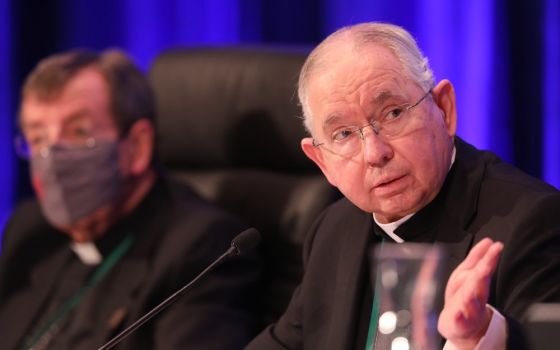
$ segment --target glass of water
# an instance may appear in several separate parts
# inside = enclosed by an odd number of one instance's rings
[[[375,327],[375,334],[371,345],[374,350],[435,350],[441,348],[441,338],[437,331],[437,322],[443,299],[444,285],[441,279],[443,260],[442,247],[433,244],[403,243],[399,244],[383,243],[375,248],[373,256],[374,275],[372,279],[374,283],[374,306],[370,334]]]

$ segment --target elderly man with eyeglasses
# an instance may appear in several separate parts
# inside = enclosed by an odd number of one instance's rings
[[[305,125],[311,136],[302,140],[301,145],[305,154],[318,165],[330,183],[338,188],[346,197],[325,211],[312,228],[304,250],[305,274],[286,312],[277,323],[265,329],[247,348],[251,350],[287,349],[326,350],[409,349],[400,343],[385,345],[374,342],[379,329],[372,327],[373,282],[369,271],[368,253],[382,242],[424,242],[445,244],[448,256],[445,294],[437,324],[443,349],[521,349],[525,347],[519,323],[532,302],[560,302],[560,194],[555,188],[530,177],[488,152],[481,152],[456,136],[457,113],[454,89],[448,79],[435,83],[427,61],[408,32],[397,26],[380,23],[364,23],[342,29],[331,35],[312,51],[302,69],[299,82],[299,95],[305,118]]]

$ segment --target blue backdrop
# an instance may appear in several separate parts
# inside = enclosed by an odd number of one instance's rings
[[[141,67],[147,70],[156,55],[167,48],[183,46],[252,44],[313,45],[340,26],[365,21],[387,21],[402,25],[412,32],[428,57],[437,78],[449,78],[455,85],[458,98],[459,119],[458,134],[480,148],[489,149],[528,172],[560,188],[560,43],[560,8],[557,0],[508,1],[504,0],[310,0],[306,1],[290,0],[66,0],[20,1],[0,0],[0,143],[0,220],[4,220],[17,199],[29,192],[26,165],[15,158],[12,145],[18,101],[18,91],[24,77],[38,60],[51,53],[77,46],[95,48],[120,47],[128,51]]]

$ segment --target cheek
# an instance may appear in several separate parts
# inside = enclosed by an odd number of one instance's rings
[[[368,178],[366,174],[367,172],[362,161],[340,161],[336,162],[332,162],[328,169],[332,183],[336,187],[342,192],[344,196],[359,206],[362,203],[369,200],[369,190],[367,183]]]
[[[450,150],[450,146],[451,140],[447,134],[437,133],[431,133],[425,135],[412,145],[412,152],[408,153],[407,158],[418,191],[431,194],[439,189],[444,180],[449,168]]]
[[[436,168],[435,164],[427,161],[427,162],[423,164],[425,166],[420,166],[415,169],[416,173],[415,174],[416,185],[415,187],[416,191],[416,195],[420,197],[421,199],[424,198],[432,199],[435,195],[437,191],[442,180],[442,176],[440,170]]]
[[[124,176],[122,177],[127,177],[131,174],[132,160],[132,156],[130,148],[127,142],[122,142],[119,146],[119,155],[118,162],[120,173]]]

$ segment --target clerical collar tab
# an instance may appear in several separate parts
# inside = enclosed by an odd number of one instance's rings
[[[91,266],[100,264],[102,262],[103,258],[96,246],[93,242],[86,242],[84,243],[72,242],[70,246],[72,250],[76,253],[81,262],[87,265],[91,265]]]
[[[388,223],[385,224],[381,223],[376,219],[375,214],[373,214],[373,218],[375,222],[387,235],[388,236],[396,242],[399,243],[403,243],[405,239],[403,239],[397,235],[396,235],[394,231],[401,225],[405,222],[409,220],[414,214],[415,213],[412,213],[396,221]]]

